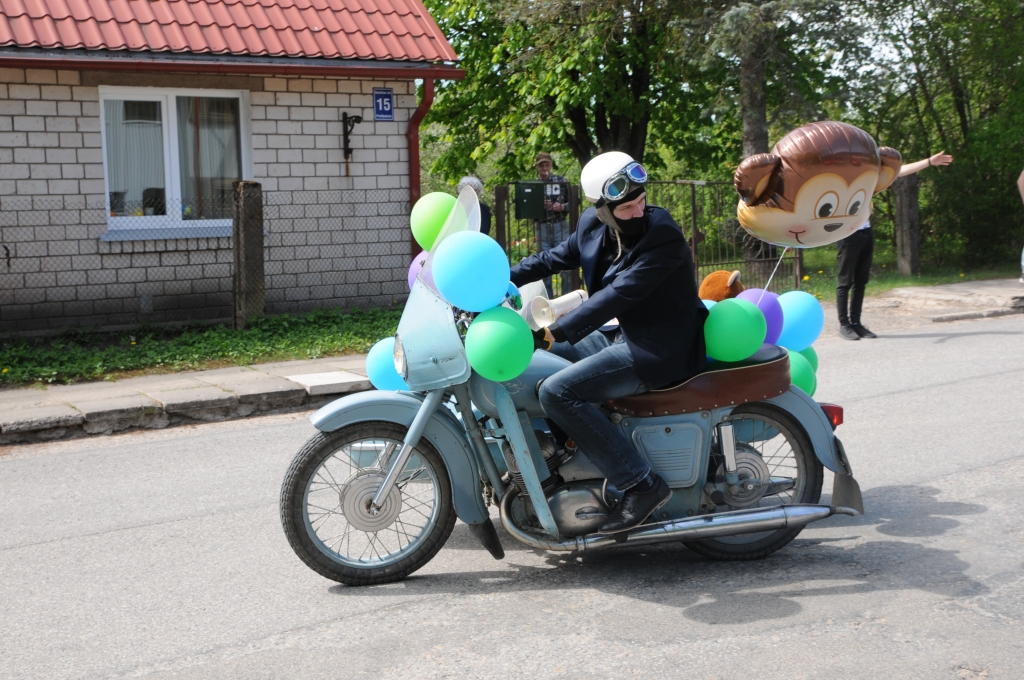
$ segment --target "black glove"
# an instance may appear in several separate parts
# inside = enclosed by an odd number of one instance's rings
[[[550,350],[555,341],[554,337],[548,328],[545,327],[533,332],[534,342],[535,349]]]

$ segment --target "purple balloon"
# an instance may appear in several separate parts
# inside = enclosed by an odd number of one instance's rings
[[[757,288],[745,290],[735,297],[748,301],[756,305],[764,314],[767,324],[767,334],[764,343],[775,344],[782,332],[784,317],[782,308],[779,302],[777,294]]]
[[[417,255],[413,260],[408,270],[408,275],[407,279],[410,290],[412,289],[416,279],[427,259],[428,253],[424,251]]]

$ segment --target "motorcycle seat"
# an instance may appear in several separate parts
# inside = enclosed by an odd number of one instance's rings
[[[790,365],[787,351],[781,347],[765,344],[750,358],[737,362],[712,362],[706,371],[678,384],[627,397],[607,401],[603,404],[613,412],[631,416],[648,417],[689,413],[769,399],[785,393],[791,386]]]

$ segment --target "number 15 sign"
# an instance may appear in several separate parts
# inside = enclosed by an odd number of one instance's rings
[[[374,88],[373,92],[374,100],[374,121],[394,121],[394,96],[392,88]]]

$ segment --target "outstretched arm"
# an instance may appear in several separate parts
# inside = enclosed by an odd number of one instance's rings
[[[903,165],[898,175],[900,177],[916,173],[927,167],[934,166],[944,166],[948,165],[953,161],[953,157],[947,154],[943,151],[940,152],[928,158],[916,162]]]
[[[1021,174],[1017,180],[1017,186],[1021,196],[1023,202],[1024,200],[1024,170]]]

